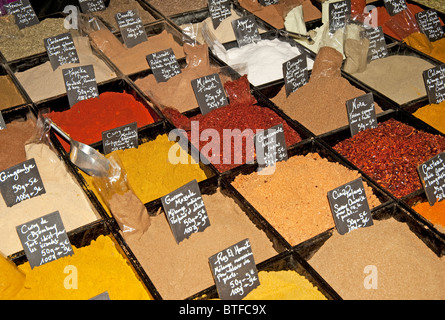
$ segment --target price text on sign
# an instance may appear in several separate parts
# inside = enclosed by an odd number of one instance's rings
[[[360,35],[369,39],[369,46],[367,60],[368,63],[375,60],[388,56],[388,52],[386,43],[382,27],[378,27],[374,28],[370,27],[365,30],[364,32]]]
[[[138,14],[137,10],[130,10],[121,13],[117,13],[115,17],[118,24],[125,44],[127,48],[131,48],[140,43],[147,41],[147,36],[142,20]]]
[[[362,179],[359,178],[353,181],[328,192],[328,198],[336,227],[338,232],[342,235],[356,229],[366,227],[373,225],[373,222]]]
[[[227,105],[229,103],[223,86],[219,76],[216,72],[215,74],[208,75],[203,77],[192,80],[191,83],[193,89],[201,112],[204,115],[213,110]]]
[[[249,239],[245,239],[232,246],[210,257],[209,262],[219,296],[223,300],[240,300],[260,284],[256,267]]]
[[[35,25],[40,22],[34,10],[31,5],[29,0],[19,0],[14,2],[3,5],[9,15],[14,15],[16,25],[21,29]]]
[[[51,65],[54,70],[61,66],[65,64],[75,64],[80,62],[74,42],[72,37],[70,33],[65,33],[57,36],[44,39],[44,43]]]
[[[279,161],[284,161],[288,159],[287,148],[285,140],[284,129],[282,123],[257,134],[254,136],[256,155],[257,161],[260,168],[272,166]]]
[[[103,132],[102,135],[104,154],[108,154],[114,151],[119,150],[123,150],[138,147],[138,137],[137,122],[133,122],[133,123],[109,130]]]
[[[423,71],[423,76],[425,87],[430,104],[438,104],[445,100],[445,64]]]
[[[422,33],[424,33],[431,41],[435,41],[440,39],[444,36],[444,32],[439,18],[437,12],[431,9],[430,10],[422,11],[415,14],[416,20]]]
[[[420,165],[417,169],[426,194],[428,200],[431,206],[437,201],[441,201],[445,199],[445,154],[443,152],[432,158]]]
[[[62,257],[69,256],[73,254],[72,246],[69,240],[59,212],[54,212],[21,225],[17,226],[16,230],[21,242],[31,267],[32,268],[54,261]]]
[[[90,13],[95,12],[102,11],[106,9],[106,7],[103,0],[79,0],[80,7],[83,13]]]
[[[71,68],[63,69],[62,72],[64,80],[70,106],[72,106],[78,102],[84,100],[97,97],[99,96],[93,65],[87,65]]]
[[[199,186],[196,180],[194,180],[161,198],[163,208],[172,231],[177,243],[179,243],[183,240],[189,238],[194,233],[204,231],[210,224],[206,209],[202,198]]]
[[[165,82],[176,75],[182,73],[178,62],[172,49],[170,48],[168,49],[157,52],[147,55],[146,59],[154,75],[157,82]]]
[[[346,103],[348,118],[351,135],[352,136],[361,131],[371,128],[375,128],[378,126],[376,116],[374,99],[372,92],[364,95],[346,101]]]
[[[46,192],[42,181],[34,158],[33,158],[0,172],[0,189],[4,200],[7,206],[11,207],[21,202],[41,195]]]
[[[250,16],[243,17],[232,21],[232,27],[234,31],[237,41],[239,47],[241,47],[248,44],[257,42],[261,40],[261,38],[255,18],[253,15],[248,15]]]
[[[305,54],[302,54],[289,60],[284,63],[282,67],[283,69],[283,76],[285,81],[285,85],[286,95],[288,96],[299,88],[305,85],[308,81],[309,76],[308,75],[307,62],[307,58]]]
[[[346,23],[350,16],[351,12],[351,0],[344,0],[336,2],[329,4],[329,33],[335,33],[339,29],[345,27]]]
[[[231,1],[229,0],[209,0],[208,3],[208,7],[209,11],[212,21],[214,29],[216,29],[220,24],[223,21],[227,18],[231,16]]]
[[[390,16],[393,16],[407,9],[408,8],[405,0],[384,0],[384,4],[386,9]]]

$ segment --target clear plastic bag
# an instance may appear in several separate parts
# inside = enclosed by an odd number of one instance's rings
[[[418,25],[415,17],[413,13],[408,8],[404,10],[393,16],[387,21],[383,24],[387,27],[399,37],[399,39],[403,39],[407,37],[411,34],[416,32],[420,32],[420,29]]]
[[[130,186],[128,182],[127,176],[119,157],[116,153],[112,153],[106,157],[110,162],[110,167],[107,176],[103,177],[97,176],[93,176],[93,183],[106,205],[107,205],[122,231],[124,238],[132,237],[138,239],[147,231],[150,225],[150,218],[146,209],[143,203],[136,195]]]
[[[366,70],[367,64],[369,45],[370,42],[368,38],[364,37],[365,26],[357,21],[350,20],[346,25],[345,30],[344,53],[346,59],[343,68],[345,72],[352,73],[360,73]]]

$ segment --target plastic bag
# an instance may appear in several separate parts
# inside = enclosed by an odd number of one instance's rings
[[[307,34],[306,24],[305,23],[303,10],[303,6],[301,5],[287,6],[283,8],[283,13],[285,30],[291,32],[302,34]]]
[[[343,68],[345,72],[352,73],[360,73],[366,70],[368,56],[369,46],[370,40],[363,36],[365,29],[364,25],[358,22],[349,21],[345,28],[344,54],[346,58],[345,63]]]
[[[383,24],[390,29],[393,33],[399,37],[399,39],[403,39],[407,37],[411,34],[416,32],[420,32],[420,29],[418,25],[415,17],[413,13],[408,8],[404,10],[393,16],[387,21]]]
[[[150,225],[150,218],[146,209],[143,203],[136,195],[128,183],[127,176],[119,157],[116,153],[112,153],[106,157],[110,162],[110,167],[107,176],[103,177],[97,176],[93,176],[93,183],[102,198],[110,210],[113,216],[117,222],[123,233],[124,238],[133,237],[139,239],[148,229]]]

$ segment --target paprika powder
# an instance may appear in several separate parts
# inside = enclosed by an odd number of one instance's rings
[[[71,107],[71,109],[61,112],[52,112],[47,115],[49,117],[75,140],[87,144],[91,144],[102,140],[102,132],[116,128],[136,121],[138,128],[151,124],[154,120],[148,109],[142,103],[137,101],[131,94],[116,92],[104,92],[98,97],[80,101]],[[60,140],[66,151],[69,150],[69,143],[61,139]]]

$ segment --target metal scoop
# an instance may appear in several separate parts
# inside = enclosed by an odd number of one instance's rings
[[[107,176],[108,170],[110,166],[109,160],[103,155],[99,152],[93,148],[87,145],[74,140],[70,138],[70,136],[59,127],[50,119],[46,118],[46,122],[52,127],[65,139],[70,142],[70,161],[74,164],[87,174],[91,176]]]
[[[288,35],[295,39],[305,41],[309,43],[311,45],[315,43],[315,42],[310,35],[306,34],[302,34],[289,31],[280,30],[280,34],[286,36]]]

